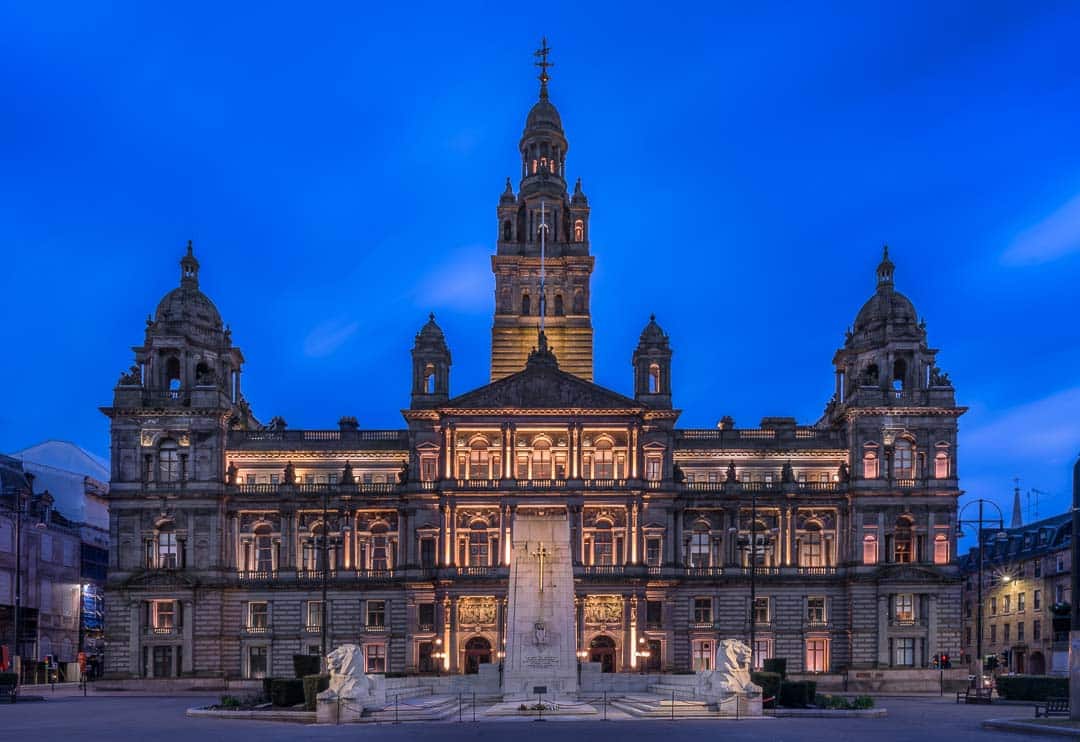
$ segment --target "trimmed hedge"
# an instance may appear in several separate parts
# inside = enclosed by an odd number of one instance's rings
[[[780,705],[786,708],[805,708],[809,705],[813,705],[816,699],[816,681],[781,681],[779,697]]]
[[[1003,675],[996,678],[996,685],[997,691],[1000,696],[1009,700],[1019,700],[1044,701],[1050,698],[1069,698],[1069,687],[1068,678],[1064,677],[1025,675]]]
[[[294,671],[296,679],[301,679],[309,675],[317,675],[321,670],[321,657],[317,655],[297,654],[293,654],[293,661]]]
[[[300,679],[289,679],[275,678],[270,681],[270,699],[273,706],[278,707],[291,707],[304,702],[304,681]]]
[[[310,674],[303,677],[303,692],[305,707],[307,711],[316,711],[316,698],[317,694],[327,689],[329,684],[329,675]]]
[[[786,658],[768,658],[763,660],[763,670],[766,672],[779,674],[783,680],[786,676]]]
[[[756,671],[751,673],[751,681],[762,688],[762,696],[765,708],[775,708],[779,694],[782,678],[778,673]],[[774,699],[769,702],[765,699]]]
[[[818,697],[816,705],[821,708],[835,710],[862,710],[874,708],[874,699],[869,696],[858,696],[852,699],[841,696],[823,695]]]

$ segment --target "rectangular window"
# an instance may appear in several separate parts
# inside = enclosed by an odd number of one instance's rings
[[[646,627],[652,629],[662,628],[662,601],[647,600],[646,603]]]
[[[323,625],[323,605],[321,601],[313,600],[307,601],[306,618],[306,630],[309,632],[321,632]]]
[[[1024,622],[1017,622],[1016,640],[1019,642],[1023,642],[1025,639],[1025,626]]]
[[[169,677],[173,676],[173,664],[172,660],[173,652],[173,647],[169,646],[155,646],[153,649],[153,677]]]
[[[1024,592],[1017,593],[1017,612],[1021,613],[1025,612],[1026,606],[1026,596]]]
[[[694,598],[694,624],[712,624],[712,602],[711,598]]]
[[[915,638],[895,638],[895,653],[894,664],[897,666],[914,666],[915,654]]]
[[[1041,590],[1035,590],[1033,594],[1033,608],[1038,611],[1041,607]]]
[[[417,666],[418,671],[422,673],[429,673],[435,671],[435,665],[433,656],[434,650],[434,643],[429,641],[419,642],[417,646],[417,657],[418,661]]]
[[[897,594],[895,597],[895,617],[898,624],[914,624],[915,620],[914,611],[914,594]]]
[[[770,610],[770,599],[767,597],[756,597],[753,607],[753,612],[755,624],[769,624],[771,619]]]
[[[807,613],[806,617],[807,623],[814,624],[824,624],[826,620],[826,616],[825,611],[826,601],[825,597],[819,596],[807,597]]]
[[[176,569],[178,553],[176,534],[171,531],[163,531],[158,534],[157,539],[157,566],[162,569]]]
[[[662,562],[661,549],[661,538],[646,538],[646,564],[649,566],[661,566]]]
[[[772,658],[772,640],[769,638],[759,638],[755,637],[755,646],[753,655],[754,669],[759,670],[763,669],[765,659]]]
[[[828,641],[823,638],[812,638],[806,640],[806,668],[807,672],[820,673],[828,672]]]
[[[435,603],[422,603],[418,605],[418,623],[421,631],[433,631],[435,624]]]
[[[386,605],[385,601],[379,600],[368,600],[366,613],[367,617],[366,624],[368,628],[384,628],[386,624],[385,621]]]
[[[366,673],[382,673],[386,671],[386,650],[384,645],[380,644],[371,644],[364,647],[366,662]]]
[[[176,627],[176,602],[171,600],[154,601],[153,606],[153,628],[156,633],[171,633]]]
[[[938,565],[946,565],[950,562],[949,555],[949,542],[947,537],[940,533],[934,540],[934,563]]]
[[[997,616],[997,601],[996,597],[991,597],[989,600],[990,615]]]
[[[436,567],[436,542],[434,538],[423,538],[420,542],[420,548],[421,566],[427,568]]]
[[[1003,641],[1007,643],[1011,640],[1011,624],[1005,623],[1003,626]]]
[[[1041,640],[1041,622],[1042,621],[1038,620],[1033,621],[1032,638],[1036,641]]]
[[[248,602],[248,630],[254,632],[265,632],[269,627],[269,611],[267,602],[264,601],[260,602]]]
[[[997,626],[991,623],[990,628],[990,642],[997,642]]]
[[[662,461],[660,457],[649,456],[646,460],[646,479],[652,481],[657,481],[661,479],[661,465]]]
[[[1042,576],[1042,566],[1041,559],[1037,559],[1033,565],[1033,576],[1038,578]]]
[[[695,640],[693,643],[693,669],[696,671],[707,671],[712,669],[712,642],[707,640]]]
[[[1064,603],[1064,585],[1058,583],[1055,587],[1055,603]]]
[[[1011,595],[1004,595],[1003,598],[1003,613],[1008,614],[1011,610]]]
[[[267,664],[268,654],[266,646],[253,646],[249,648],[249,678],[263,678],[267,677]]]
[[[873,565],[877,563],[878,559],[878,547],[877,538],[872,535],[866,535],[863,539],[863,563],[866,565]]]

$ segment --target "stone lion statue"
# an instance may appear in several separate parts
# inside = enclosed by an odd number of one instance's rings
[[[318,701],[352,700],[362,702],[369,699],[373,693],[373,684],[364,672],[364,660],[361,648],[353,644],[347,644],[338,647],[327,655],[327,668],[330,676],[328,689],[319,693],[317,697]]]
[[[761,694],[761,688],[752,682],[750,676],[750,648],[742,641],[735,639],[725,639],[717,643],[715,670],[698,672],[698,694],[711,697],[738,694]]]

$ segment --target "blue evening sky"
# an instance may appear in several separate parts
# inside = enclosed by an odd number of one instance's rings
[[[1041,491],[1040,516],[1065,509],[1080,438],[1080,65],[1077,3],[744,3],[658,6],[654,3],[340,3],[22,3],[0,9],[4,116],[0,116],[1,346],[0,452],[49,438],[69,439],[107,456],[108,424],[100,412],[160,296],[177,284],[183,244],[194,239],[205,291],[216,302],[246,356],[245,391],[262,421],[282,414],[292,427],[334,428],[340,415],[356,415],[365,427],[397,427],[408,400],[412,336],[433,310],[453,349],[452,392],[460,393],[488,379],[496,202],[506,176],[518,174],[517,141],[537,89],[531,54],[545,32],[554,51],[551,91],[570,140],[568,176],[581,177],[592,207],[596,378],[620,392],[631,392],[630,354],[651,311],[672,337],[674,398],[684,426],[712,426],[726,413],[747,427],[769,414],[816,421],[833,389],[832,356],[862,303],[871,295],[882,241],[891,244],[898,287],[913,300],[968,412],[961,420],[960,480],[967,493],[1011,504],[1012,476]]]

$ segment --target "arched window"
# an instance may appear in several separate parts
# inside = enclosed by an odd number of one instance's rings
[[[172,523],[167,523],[159,527],[157,535],[156,552],[156,559],[157,567],[163,569],[176,569],[178,566],[178,552],[176,535]]]
[[[894,363],[893,370],[892,387],[894,394],[897,398],[901,397],[905,387],[906,373],[906,362],[902,359],[897,359]]]
[[[273,546],[270,526],[266,525],[260,525],[255,530],[255,562],[254,567],[256,571],[263,572],[269,572],[274,569],[273,550]]]
[[[580,243],[584,241],[584,223],[582,219],[577,219],[574,223],[574,242]]]
[[[504,220],[503,225],[503,241],[510,241],[512,237],[512,225],[510,220]]]
[[[179,359],[172,357],[167,360],[165,365],[166,381],[170,396],[174,398],[178,398],[181,387],[181,368]]]
[[[556,294],[555,297],[554,308],[554,312],[555,316],[564,316],[564,303],[562,294]]]
[[[540,439],[533,442],[532,459],[532,479],[551,479],[551,456],[550,443],[546,440]]]
[[[470,527],[469,536],[469,543],[468,566],[490,566],[490,561],[489,540],[487,528],[487,524],[481,521],[474,521]]]
[[[875,364],[871,364],[866,367],[863,376],[863,385],[876,386],[879,382],[880,376],[878,366]]]
[[[163,482],[176,482],[180,480],[180,470],[178,446],[176,441],[172,439],[164,439],[159,446],[159,474],[158,481]]]
[[[947,446],[943,446],[939,444],[935,458],[935,478],[940,479],[946,479],[950,477],[950,464],[948,450]]]
[[[899,479],[910,479],[914,477],[914,449],[911,441],[901,438],[896,441],[894,448],[893,477]]]
[[[488,445],[486,441],[478,438],[477,440],[473,441],[470,447],[469,472],[469,478],[474,479],[485,479],[489,478],[489,462]]]
[[[390,568],[389,557],[389,550],[388,527],[385,523],[376,523],[371,528],[371,564],[370,568],[373,570],[386,570]]]
[[[435,390],[436,374],[434,365],[429,363],[425,365],[423,386],[425,394],[434,394]]]
[[[593,534],[593,564],[598,565],[611,565],[614,563],[613,536],[611,524],[605,521],[599,521]]]
[[[822,532],[820,524],[812,522],[805,525],[799,541],[798,565],[804,567],[820,567],[825,566]]]
[[[521,315],[526,316],[531,314],[531,303],[530,296],[527,292],[522,295],[521,306]]]
[[[611,441],[606,439],[602,439],[596,442],[594,457],[595,473],[594,475],[596,479],[614,479],[614,465],[613,446]]]
[[[658,364],[654,363],[649,366],[648,377],[648,383],[649,393],[654,394],[659,394],[661,389],[660,368]]]
[[[934,543],[934,563],[937,565],[945,565],[949,564],[950,558],[948,537],[940,533],[935,536]]]
[[[879,477],[879,460],[877,448],[876,444],[867,444],[864,448],[862,460],[863,476],[864,479],[875,479]]]
[[[878,564],[878,540],[875,535],[869,534],[864,536],[863,541],[863,554],[862,558],[863,564],[868,565]]]
[[[703,568],[710,566],[710,534],[706,526],[699,524],[691,533],[689,550],[690,564],[691,567]]]
[[[902,517],[897,520],[894,532],[893,561],[897,563],[910,563],[914,561],[914,540],[912,524],[911,520],[906,517]]]

